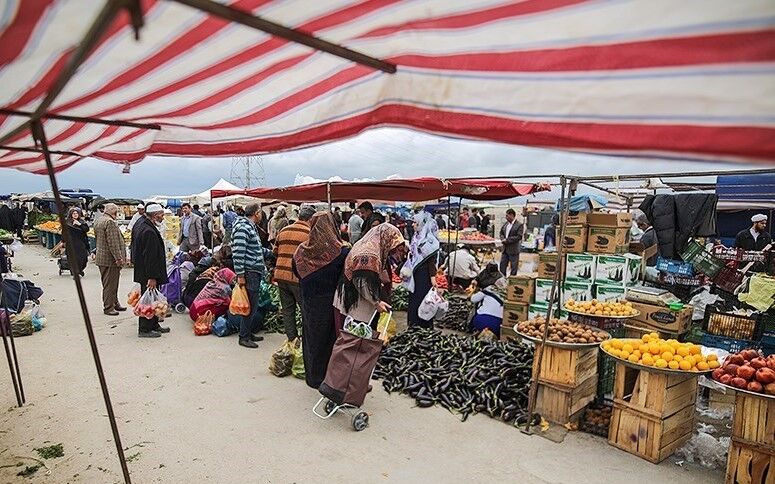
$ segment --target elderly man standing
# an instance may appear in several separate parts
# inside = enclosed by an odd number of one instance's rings
[[[134,266],[134,281],[141,285],[141,294],[145,293],[146,289],[153,289],[166,283],[167,279],[166,260],[164,242],[158,228],[164,220],[164,209],[158,204],[153,203],[146,206],[145,215],[135,225],[132,231],[131,253]],[[171,329],[159,325],[159,320],[155,317],[151,319],[140,317],[139,322],[138,336],[142,338],[158,338],[163,333],[168,333]]]
[[[237,281],[240,286],[245,288],[250,302],[250,315],[241,317],[239,336],[239,345],[248,348],[258,348],[256,341],[262,341],[264,337],[252,335],[258,330],[259,316],[261,309],[258,305],[261,288],[261,282],[266,273],[263,248],[261,244],[256,225],[260,222],[262,212],[258,203],[250,203],[244,209],[244,217],[237,218],[232,229],[231,242],[234,270],[237,275]]]
[[[129,230],[131,231],[138,220],[139,220],[144,216],[145,212],[145,205],[141,203],[137,205],[137,211],[132,217],[128,226]]]
[[[104,315],[117,316],[120,311],[125,311],[126,307],[121,306],[118,299],[118,290],[121,266],[125,265],[126,251],[124,239],[115,220],[119,209],[117,205],[110,203],[105,205],[103,214],[95,223],[94,228],[96,243],[96,256],[95,263],[99,268],[103,290],[102,294]]]
[[[309,239],[310,228],[309,221],[316,211],[313,207],[305,206],[299,212],[299,220],[292,224],[281,229],[276,239],[274,252],[276,256],[276,264],[274,274],[274,282],[278,285],[282,319],[286,336],[290,341],[299,337],[296,325],[296,316],[297,306],[301,305],[299,282],[292,270],[293,257],[298,247]]]
[[[182,210],[180,229],[177,242],[181,252],[188,252],[197,250],[204,245],[204,238],[203,233],[202,220],[200,216],[193,212],[191,205],[188,203],[184,203],[181,208]]]

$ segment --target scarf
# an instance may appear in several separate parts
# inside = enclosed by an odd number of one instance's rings
[[[405,242],[400,232],[395,226],[387,224],[381,224],[366,233],[363,238],[358,240],[353,246],[345,261],[344,274],[339,284],[339,289],[344,295],[344,305],[347,312],[356,303],[359,297],[358,289],[353,282],[354,277],[361,277],[365,279],[368,291],[373,298],[379,299],[381,285],[390,281],[390,277],[386,269],[389,253],[394,249]]]
[[[415,287],[414,272],[418,267],[437,254],[440,247],[440,243],[438,239],[438,228],[437,224],[430,213],[423,211],[414,216],[413,219],[418,226],[412,239],[408,257],[406,262],[401,270],[401,277],[403,284],[409,292],[414,292]]]
[[[332,216],[329,212],[321,212],[314,215],[310,221],[310,230],[308,240],[299,245],[293,257],[300,279],[303,279],[332,262],[340,255],[342,246],[339,240],[339,232]]]
[[[234,272],[227,268],[225,268],[217,271],[217,272],[211,281],[207,283],[198,296],[197,299],[206,299],[225,300],[230,298],[231,290],[231,286],[236,276]]]

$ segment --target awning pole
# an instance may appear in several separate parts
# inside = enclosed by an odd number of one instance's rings
[[[561,195],[562,207],[559,226],[559,233],[557,239],[561,242],[556,245],[558,258],[552,286],[550,293],[549,305],[546,316],[546,322],[540,343],[536,343],[534,352],[535,376],[531,381],[529,393],[528,410],[528,420],[526,424],[525,432],[529,433],[533,418],[537,397],[538,376],[541,372],[543,352],[548,335],[550,323],[553,316],[555,301],[559,306],[560,302],[559,290],[560,276],[564,270],[564,232],[570,204],[570,192],[566,191],[567,187],[567,180],[564,175],[560,177],[561,187]]]
[[[131,480],[120,437],[99,353],[87,305],[83,288],[78,270],[73,270],[72,265],[70,270],[74,280],[92,354],[95,364],[110,424],[113,437],[123,474],[125,484],[130,484]],[[62,235],[68,260],[73,264],[77,260],[69,231],[67,230],[65,209],[58,186],[51,156],[48,150],[48,145],[43,126],[40,120],[35,119],[31,123],[31,129],[33,137],[43,151],[50,182],[56,203],[59,219],[62,229]]]
[[[331,190],[331,182],[327,182],[327,194],[328,212],[332,212]]]
[[[4,347],[13,385],[18,407],[22,407],[25,401],[21,376],[10,324],[10,316],[4,296],[4,281],[1,273],[0,275],[0,298],[3,302],[2,306],[3,310],[4,322],[0,319],[0,332],[2,335]],[[10,338],[10,348],[8,340]]]

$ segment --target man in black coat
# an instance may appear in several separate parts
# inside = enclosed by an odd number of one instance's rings
[[[752,226],[748,229],[744,229],[737,234],[735,241],[735,247],[751,251],[761,251],[771,243],[771,238],[767,230],[767,216],[762,214],[758,214],[751,217]]]
[[[164,211],[161,205],[152,203],[146,207],[145,214],[134,226],[132,232],[131,253],[134,266],[134,281],[141,285],[141,295],[148,289],[157,288],[167,282],[167,273],[164,241],[158,229],[158,225],[163,221]],[[159,325],[159,321],[157,317],[150,319],[139,317],[139,325],[138,336],[142,338],[155,338],[160,337],[162,333],[168,333],[171,329]]]
[[[511,208],[506,211],[506,223],[501,227],[500,234],[500,238],[502,245],[502,254],[500,264],[500,270],[503,275],[516,275],[518,271],[520,250],[524,231],[524,225],[516,219],[516,212]]]
[[[27,209],[20,204],[17,204],[15,208],[11,211],[15,229],[17,237],[21,240],[23,237],[23,230],[27,216]]]

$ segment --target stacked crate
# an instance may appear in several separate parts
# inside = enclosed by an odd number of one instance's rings
[[[759,484],[775,482],[775,399],[738,392],[735,401],[735,411],[732,432],[732,440],[729,450],[726,477],[727,484],[739,484],[746,483]]]
[[[537,380],[536,412],[549,421],[561,424],[578,421],[585,407],[595,398],[597,385],[597,372],[598,348],[571,349],[545,345],[541,357],[541,367],[539,372],[537,358],[533,364],[533,378]]]

